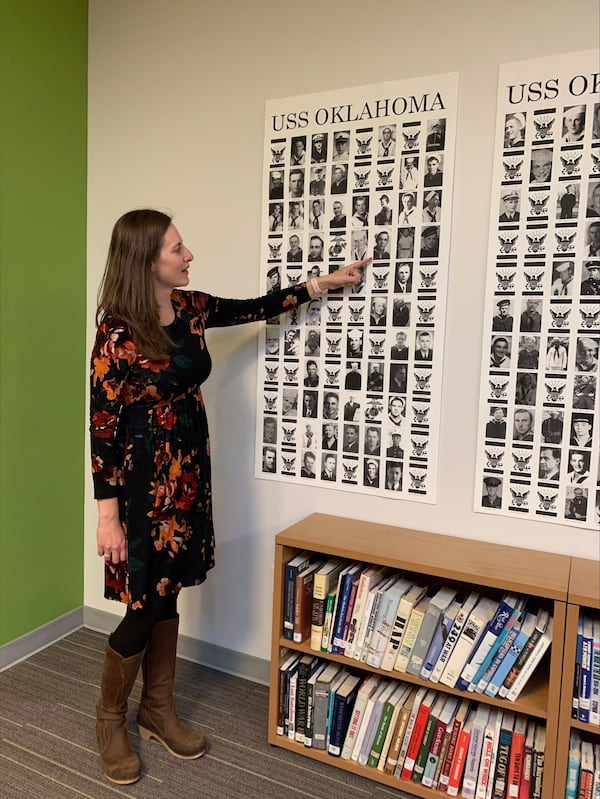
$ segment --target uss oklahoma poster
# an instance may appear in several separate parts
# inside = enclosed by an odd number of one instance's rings
[[[449,252],[457,90],[457,75],[442,75],[271,101],[266,106],[262,212],[261,291],[272,291],[335,270],[343,264],[369,256],[373,258],[359,286],[331,292],[264,325],[259,342],[258,406],[256,476],[427,502],[435,502],[446,292]]]

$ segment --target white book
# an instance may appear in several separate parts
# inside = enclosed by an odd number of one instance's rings
[[[497,608],[498,602],[484,596],[472,610],[467,621],[464,626],[457,642],[447,662],[439,682],[453,688],[467,660],[474,647],[476,646],[480,636]]]
[[[380,669],[392,672],[410,615],[415,604],[427,593],[427,587],[413,584],[401,598],[397,609],[396,616],[390,637],[381,662]]]
[[[458,640],[466,622],[471,612],[481,597],[477,592],[471,592],[462,604],[455,617],[453,623],[429,678],[430,682],[438,682]]]
[[[410,581],[404,578],[400,578],[382,593],[365,661],[369,665],[375,668],[379,668],[387,644],[391,634],[396,615],[399,602],[411,585]]]
[[[410,656],[406,671],[414,676],[419,676],[432,639],[441,615],[455,598],[457,591],[451,588],[443,587],[435,593],[429,601],[426,611]]]
[[[485,705],[480,705],[477,710],[473,720],[463,775],[461,796],[465,799],[474,799],[476,790],[486,729],[489,720],[490,708]]]
[[[389,579],[389,575],[385,572],[381,572],[373,576],[369,576],[368,584],[365,588],[366,592],[361,599],[362,608],[354,641],[353,652],[353,659],[360,660],[361,656],[373,605],[377,587]],[[361,586],[359,580],[359,592]]]
[[[495,772],[495,766],[498,748],[498,743],[503,714],[502,710],[496,709],[492,709],[487,723],[484,739],[484,744],[482,752],[482,758],[480,766],[480,773],[476,790],[475,799],[492,799],[493,783],[493,776]]]
[[[595,768],[594,775],[592,791],[592,799],[600,799],[600,743],[596,743],[594,751]]]
[[[376,701],[373,706],[363,740],[360,752],[357,761],[359,765],[366,765],[373,743],[385,704],[392,698],[398,687],[397,682],[391,681],[386,687],[378,696]]]
[[[357,696],[352,713],[351,718],[342,749],[341,754],[341,759],[350,759],[359,729],[362,722],[364,711],[366,707],[367,701],[377,688],[382,678],[378,675],[372,674],[364,679],[359,688]]]
[[[407,668],[411,653],[416,642],[419,630],[424,618],[430,598],[425,594],[420,601],[414,606],[409,618],[403,638],[399,648],[397,657],[394,666],[394,671],[405,672]]]
[[[382,680],[373,693],[368,697],[359,728],[355,738],[354,746],[351,755],[351,760],[358,761],[364,739],[369,726],[369,721],[375,705],[381,693],[385,691],[390,683],[386,680]]]
[[[384,567],[372,565],[362,571],[359,580],[356,595],[352,612],[352,619],[344,651],[344,657],[353,658],[358,638],[358,634],[369,591],[371,587],[377,579],[385,571]]]
[[[329,638],[327,646],[327,652],[331,652],[332,650],[335,626],[339,604],[341,597],[344,578],[347,572],[356,567],[356,561],[349,563],[338,573],[337,586],[332,614],[330,631],[329,632]]]
[[[323,661],[312,673],[307,682],[307,697],[306,720],[304,740],[304,746],[308,748],[312,748],[312,736],[314,713],[314,687],[318,678],[328,665],[328,661]]]
[[[515,701],[538,665],[551,643],[553,626],[553,618],[550,617],[545,631],[536,644],[531,654],[527,659],[506,697],[510,701]]]
[[[370,609],[369,617],[367,622],[364,639],[359,659],[363,662],[365,661],[373,632],[381,598],[386,589],[392,585],[397,578],[397,575],[393,575],[377,585],[373,590],[373,600]],[[355,660],[356,658],[356,650],[355,652]]]
[[[592,679],[590,709],[590,723],[596,725],[600,724],[600,617],[594,617],[593,622],[593,642],[592,665]],[[600,770],[600,761],[597,766]]]

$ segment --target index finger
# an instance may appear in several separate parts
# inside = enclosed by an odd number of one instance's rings
[[[354,262],[348,266],[350,266],[358,268],[362,268],[367,265],[371,263],[373,259],[372,257],[370,257]]]

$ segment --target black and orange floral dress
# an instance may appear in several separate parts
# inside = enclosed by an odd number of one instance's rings
[[[105,563],[105,597],[127,603],[133,608],[142,608],[155,592],[162,596],[203,582],[214,563],[214,537],[212,509],[210,450],[207,420],[200,387],[211,371],[211,359],[205,343],[206,328],[233,325],[271,318],[309,300],[307,288],[303,284],[256,299],[236,300],[219,298],[200,292],[175,290],[172,297],[176,320],[167,329],[176,346],[164,361],[151,361],[140,353],[127,326],[117,319],[106,317],[99,325],[91,359],[90,434],[95,499],[118,498],[120,518],[127,538],[128,560],[120,564]]]

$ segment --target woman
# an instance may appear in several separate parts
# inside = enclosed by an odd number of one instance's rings
[[[115,223],[99,297],[97,334],[91,360],[90,424],[94,489],[98,505],[97,552],[105,561],[105,597],[127,603],[126,615],[108,640],[97,709],[97,736],[103,772],[113,783],[130,784],[139,778],[141,764],[128,739],[126,728],[127,699],[141,664],[144,683],[138,715],[139,733],[144,740],[155,738],[175,757],[194,760],[205,752],[205,738],[182,723],[174,713],[172,699],[178,625],[177,596],[182,587],[201,584],[214,564],[214,553],[208,432],[200,385],[210,374],[211,362],[204,338],[204,329],[270,318],[330,289],[351,285],[359,279],[357,263],[301,285],[250,300],[229,300],[177,289],[188,284],[192,256],[167,214],[145,208],[127,213]]]

